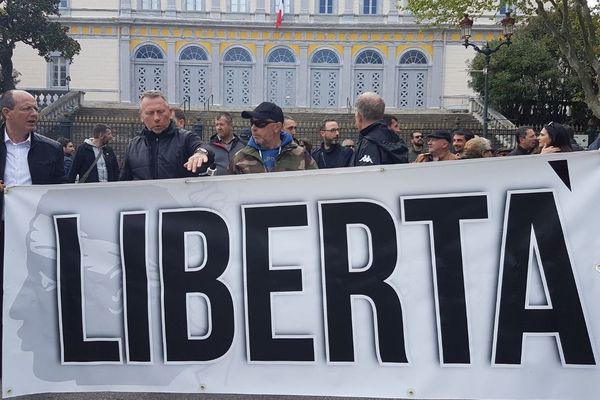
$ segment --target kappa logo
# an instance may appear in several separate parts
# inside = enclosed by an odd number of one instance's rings
[[[359,161],[360,162],[370,163],[373,164],[373,162],[370,156],[370,155],[365,154]]]

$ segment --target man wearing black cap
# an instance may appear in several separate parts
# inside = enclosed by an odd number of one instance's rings
[[[424,153],[419,155],[416,160],[417,163],[423,162],[438,161],[457,160],[458,157],[450,152],[450,145],[452,141],[452,136],[450,132],[446,131],[437,131],[427,135],[428,142],[429,153]]]
[[[252,136],[249,141],[247,146],[240,150],[234,157],[230,166],[231,172],[238,174],[316,169],[317,165],[310,155],[301,147],[294,142],[291,134],[282,130],[284,116],[281,108],[271,102],[263,102],[252,111],[245,111],[240,115],[246,119],[250,119]]]

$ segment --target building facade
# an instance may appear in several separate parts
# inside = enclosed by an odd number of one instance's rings
[[[366,91],[374,91],[383,96],[388,106],[399,110],[434,109],[449,107],[459,99],[473,94],[468,86],[468,62],[475,54],[461,45],[458,29],[431,28],[415,24],[414,17],[397,12],[395,0],[292,0],[285,3],[283,23],[279,29],[275,28],[277,2],[272,0],[74,0],[61,0],[61,22],[70,27],[70,35],[82,45],[81,53],[70,63],[56,53],[49,64],[27,46],[21,45],[15,50],[14,65],[21,74],[19,87],[85,90],[87,100],[106,102],[136,103],[142,91],[153,89],[164,91],[172,105],[187,102],[192,106],[219,105],[233,109],[247,108],[263,101],[272,101],[285,108],[344,109],[351,106],[357,96]],[[500,34],[500,28],[492,24],[474,33],[474,41],[490,40]]]

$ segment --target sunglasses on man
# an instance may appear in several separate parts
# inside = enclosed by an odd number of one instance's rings
[[[275,123],[276,123],[276,121],[268,120],[257,120],[251,119],[250,122],[251,127],[252,125],[258,128],[263,128],[270,124]]]

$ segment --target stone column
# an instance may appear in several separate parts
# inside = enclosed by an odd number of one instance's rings
[[[255,15],[256,21],[264,21],[266,20],[266,16],[265,1],[269,1],[269,5],[267,7],[271,6],[270,5],[270,1],[269,0],[256,0],[256,6]],[[269,8],[269,13],[270,15],[271,11]]]
[[[176,17],[176,1],[178,0],[167,0],[166,16],[171,17]]]
[[[442,36],[442,33],[434,33],[433,51],[431,72],[427,78],[431,78],[428,84],[430,93],[427,106],[431,108],[441,108],[442,104],[442,97],[444,93],[443,88],[444,76],[444,66],[445,62],[444,47]]]
[[[347,43],[344,47],[344,53],[341,60],[342,64],[341,73],[340,85],[341,93],[341,102],[340,107],[345,108],[347,104],[348,99],[353,107],[353,94],[352,63],[352,45]]]
[[[178,104],[176,81],[176,62],[175,39],[170,37],[167,41],[167,58],[166,62],[167,76],[167,98],[170,104]]]
[[[389,0],[389,11],[387,14],[387,22],[397,24],[399,20],[399,14],[396,5],[396,0]]]
[[[353,9],[354,4],[353,0],[344,0],[344,5],[343,12],[337,14],[342,14],[342,21],[345,22],[352,22],[354,19],[354,7]],[[340,8],[341,6],[341,0],[340,2]]]
[[[310,88],[309,68],[307,44],[300,44],[300,50],[298,72],[297,79],[298,86],[297,99],[297,107],[308,107],[311,87]]]
[[[131,15],[131,0],[120,0],[119,11],[119,15],[123,17],[130,17]]]
[[[384,61],[384,84],[382,96],[385,102],[387,107],[395,107],[394,95],[396,83],[395,82],[395,73],[396,53],[395,44],[389,44],[387,51],[388,55]]]
[[[218,41],[212,42],[211,60],[210,77],[211,85],[211,89],[213,96],[213,100],[214,104],[221,105],[223,104],[223,97],[222,90],[223,86],[222,82],[221,77],[220,78],[222,66],[219,43]]]
[[[252,105],[256,105],[263,101],[264,101],[265,86],[264,79],[265,72],[264,65],[264,41],[256,44],[256,52],[255,57],[256,61],[254,73],[254,83],[252,98]]]
[[[309,0],[300,0],[300,4],[299,19],[301,22],[305,22],[309,21]]]
[[[220,0],[205,0],[208,3],[210,1],[210,9],[208,4],[207,4],[207,8],[210,12],[210,18],[215,19],[220,19],[221,13]]]
[[[137,99],[132,99],[131,88],[132,71],[131,69],[132,63],[130,51],[130,26],[124,25],[116,29],[120,29],[119,36],[119,75],[120,97],[120,101],[123,103],[129,103]]]

